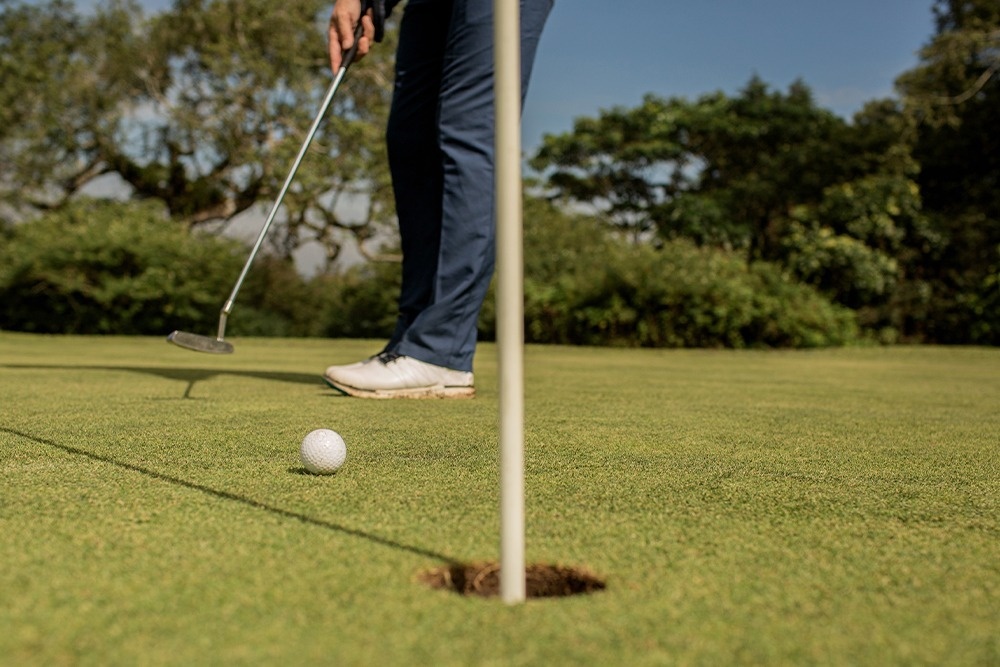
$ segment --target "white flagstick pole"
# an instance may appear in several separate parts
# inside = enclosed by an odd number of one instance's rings
[[[521,98],[520,33],[519,0],[494,0],[494,47],[496,140],[497,272],[497,344],[498,348],[501,488],[501,532],[500,593],[504,602],[515,605],[526,600],[524,506],[523,375],[523,259],[520,102]]]

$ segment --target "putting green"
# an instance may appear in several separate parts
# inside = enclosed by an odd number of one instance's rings
[[[367,401],[337,396],[319,380],[325,364],[351,362],[378,349],[374,341],[235,339],[231,356],[203,355],[167,345],[162,338],[53,337],[0,333],[0,592],[0,655],[6,664],[521,664],[998,664],[1000,649],[1000,349],[895,347],[796,352],[662,351],[529,346],[526,352],[527,561],[578,568],[600,575],[608,588],[590,594],[532,600],[520,607],[428,587],[427,571],[498,557],[498,476],[495,347],[482,345],[476,363],[476,401]],[[298,441],[321,426],[339,431],[347,441],[348,461],[337,474],[320,478],[302,472]]]

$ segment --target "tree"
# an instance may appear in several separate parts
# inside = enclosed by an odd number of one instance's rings
[[[993,0],[939,0],[935,4],[936,34],[921,51],[921,64],[897,78],[897,85],[918,131],[914,154],[920,165],[918,181],[926,210],[948,246],[939,259],[929,266],[935,285],[935,306],[926,324],[932,337],[945,342],[969,342],[1000,343],[1000,187],[1000,139],[996,127],[1000,112],[1000,6]]]
[[[698,104],[689,133],[691,147],[703,166],[695,187],[689,195],[720,204],[729,223],[743,228],[750,259],[780,259],[779,244],[793,206],[817,202],[826,186],[855,175],[852,157],[845,149],[846,122],[830,112],[817,107],[807,86],[802,81],[791,85],[786,95],[772,90],[755,76],[737,97],[726,99],[717,95],[714,104]],[[679,206],[670,204],[664,210],[666,220],[677,224],[687,213],[687,203],[682,199]]]
[[[57,0],[41,6],[6,3],[0,16],[0,126],[0,191],[5,204],[16,211],[35,209],[47,210],[64,205],[69,196],[106,171],[99,152],[99,138],[113,134],[127,112],[139,105],[142,84],[131,68],[140,51],[139,40],[133,29],[137,20],[137,10],[131,5],[114,5],[87,19],[77,14],[69,2]]]
[[[896,299],[903,293],[920,293],[913,282],[920,280],[916,259],[936,244],[924,218],[911,149],[913,125],[894,101],[872,101],[850,122],[816,106],[808,87],[798,82],[782,94],[755,78],[734,98],[717,92],[691,102],[677,98],[664,100],[649,94],[635,110],[617,108],[594,119],[578,119],[571,134],[546,138],[532,165],[544,171],[548,188],[555,197],[591,204],[640,237],[655,230],[658,244],[681,238],[724,249],[742,249],[747,262],[774,261],[802,281],[815,286],[837,302],[865,310],[864,323],[872,327],[902,327],[905,319],[897,311]]]
[[[849,125],[834,114],[816,107],[809,89],[802,83],[793,84],[786,94],[770,90],[764,82],[754,77],[735,98],[716,92],[692,102],[680,98],[662,99],[649,94],[636,109],[615,108],[596,119],[578,119],[571,134],[546,137],[532,164],[545,172],[547,184],[556,196],[590,203],[606,211],[618,225],[642,232],[655,229],[662,238],[687,237],[704,244],[745,249],[749,259],[773,259],[780,250],[777,240],[793,206],[819,201],[826,186],[866,172],[865,156],[856,156],[848,150]]]
[[[924,331],[921,315],[926,312],[930,293],[926,265],[940,256],[943,241],[926,216],[917,179],[919,167],[912,155],[913,121],[894,100],[871,101],[853,117],[846,139],[846,152],[855,161],[856,176],[826,186],[819,201],[794,207],[781,240],[781,262],[801,280],[815,286],[836,301],[857,310],[861,324],[870,329],[880,330],[887,339],[920,337]]]
[[[962,113],[970,102],[984,102],[995,92],[1000,72],[1000,6],[992,0],[936,0],[932,10],[935,16],[936,34],[921,51],[921,64],[899,76],[895,84],[919,119],[934,125],[961,125]]]
[[[655,228],[654,210],[684,186],[685,171],[693,157],[683,144],[683,120],[690,106],[682,99],[665,100],[650,94],[645,96],[642,104],[634,109],[616,108],[601,113],[599,118],[577,118],[572,132],[560,135],[547,135],[531,163],[534,168],[545,171],[545,185],[557,198],[593,205],[620,227],[630,231],[637,237]]]
[[[1,69],[4,79],[0,140],[2,201],[20,213],[59,208],[101,175],[116,174],[128,185],[132,198],[162,200],[173,219],[193,227],[224,224],[257,204],[271,202],[277,194],[330,80],[323,32],[329,5],[321,0],[241,0],[176,0],[169,11],[145,19],[134,2],[114,1],[100,6],[90,15],[79,14],[66,0],[54,0],[42,5],[6,4],[0,19]],[[285,234],[274,236],[285,254],[312,237],[326,244],[329,260],[336,258],[347,233],[364,244],[392,214],[388,172],[381,137],[387,112],[394,32],[389,30],[387,41],[347,78],[285,202]]]

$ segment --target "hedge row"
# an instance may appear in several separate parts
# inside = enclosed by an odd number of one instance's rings
[[[772,264],[747,265],[739,256],[675,241],[659,248],[614,238],[595,219],[566,215],[544,202],[529,200],[525,218],[525,326],[527,341],[542,343],[664,347],[807,347],[846,344],[859,337],[854,312],[832,304],[813,289],[793,281]],[[149,204],[82,200],[60,212],[8,229],[0,253],[0,328],[47,333],[163,334],[174,329],[213,330],[219,310],[247,254],[241,244],[209,236],[191,234],[165,218],[161,211]],[[400,275],[398,264],[368,264],[305,281],[289,264],[262,256],[251,270],[229,325],[232,335],[359,337],[386,337],[392,331]],[[491,293],[480,317],[480,337],[492,339],[495,312]]]

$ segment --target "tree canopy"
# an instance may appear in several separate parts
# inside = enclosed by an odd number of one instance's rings
[[[323,29],[330,4],[321,0],[241,0],[176,0],[170,10],[146,18],[134,2],[113,0],[84,15],[65,0],[36,4],[6,3],[0,18],[0,69],[4,82],[0,111],[0,196],[9,209],[21,214],[64,207],[68,200],[101,176],[116,174],[128,187],[131,198],[162,200],[173,218],[190,226],[225,222],[261,202],[273,200],[315,114],[330,79]],[[388,40],[346,79],[285,202],[285,233],[279,239],[287,252],[309,237],[324,242],[331,260],[338,254],[345,232],[364,242],[393,215],[381,133],[387,112],[394,33],[390,30]]]
[[[539,317],[556,323],[544,335],[558,341],[558,328],[599,329],[651,342],[673,326],[661,317],[693,317],[693,294],[700,295],[699,319],[731,311],[722,301],[741,298],[748,283],[790,295],[789,280],[836,305],[824,322],[843,333],[840,316],[848,308],[864,331],[881,340],[1000,344],[1000,63],[1000,7],[995,0],[932,0],[935,29],[915,67],[898,76],[896,97],[872,100],[849,119],[818,106],[807,81],[798,81],[780,91],[756,76],[733,94],[712,91],[692,99],[650,93],[634,108],[616,107],[576,120],[570,132],[546,136],[529,163],[537,170],[539,191],[564,212],[584,210],[600,220],[615,242],[594,252],[658,275],[645,278],[615,267],[597,281],[566,266],[564,281],[542,280]],[[67,0],[34,3],[0,0],[0,217],[7,220],[63,210],[102,177],[115,176],[134,200],[158,200],[172,221],[190,228],[217,228],[253,207],[273,200],[329,82],[324,32],[329,4],[327,0],[175,0],[167,11],[147,17],[131,0],[110,0],[83,14]],[[334,261],[346,239],[368,242],[394,216],[383,137],[389,99],[395,31],[390,28],[386,41],[350,73],[285,203],[282,233],[271,235],[284,257],[303,242],[317,238]],[[702,293],[692,271],[725,266],[727,288]],[[646,292],[659,285],[640,317],[624,302]],[[658,279],[670,274],[690,288],[682,294]],[[719,338],[681,337],[676,340],[752,340],[730,332]],[[815,303],[815,299],[795,296],[779,303]],[[679,312],[674,301],[687,299],[689,312]],[[590,254],[570,254],[574,262],[586,262]],[[558,282],[560,304],[549,301]]]
[[[542,186],[549,197],[601,212],[616,228],[627,230],[634,240],[659,244],[682,237],[703,246],[742,250],[747,262],[771,261],[857,312],[863,325],[910,339],[949,342],[1000,342],[1000,146],[995,126],[1000,114],[1000,7],[994,0],[939,0],[933,4],[937,32],[921,52],[920,64],[898,78],[900,99],[872,100],[849,121],[817,106],[804,81],[778,92],[756,77],[736,94],[710,93],[693,100],[647,95],[637,108],[617,107],[576,121],[570,133],[546,136],[531,164],[543,174]]]

